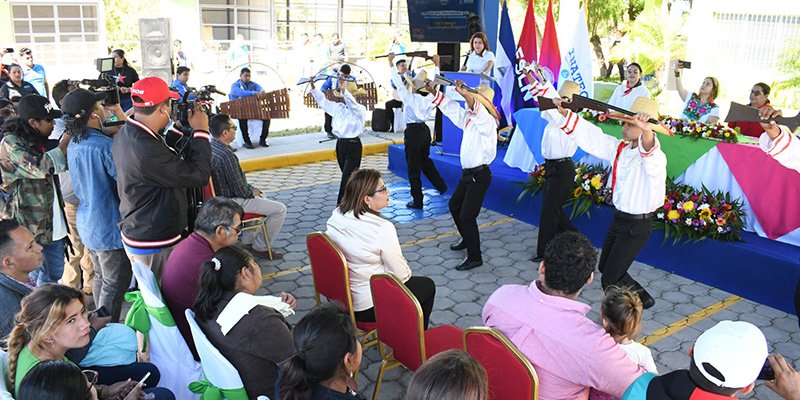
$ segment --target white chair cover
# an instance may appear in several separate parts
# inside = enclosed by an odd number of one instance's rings
[[[0,349],[0,400],[14,400],[11,394],[8,390],[11,386],[9,377],[8,362],[8,355],[4,350]]]
[[[199,395],[189,392],[188,384],[202,378],[202,370],[200,364],[195,360],[188,346],[176,326],[166,326],[150,315],[151,328],[149,334],[150,362],[157,366],[161,374],[159,386],[170,389],[175,395],[177,400],[190,400],[199,399]],[[132,265],[133,271],[146,306],[159,308],[166,307],[163,301],[159,287],[151,270],[137,262]]]
[[[201,359],[202,369],[206,379],[213,385],[218,388],[225,390],[237,389],[245,387],[237,370],[213,345],[208,339],[197,323],[195,317],[193,310],[187,309],[185,314],[191,330],[194,343]]]

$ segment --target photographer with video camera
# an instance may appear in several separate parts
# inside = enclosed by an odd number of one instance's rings
[[[187,189],[203,188],[208,183],[211,172],[211,158],[208,115],[200,111],[199,104],[188,112],[188,122],[193,129],[191,141],[180,152],[167,144],[166,132],[177,132],[173,127],[172,100],[180,98],[176,92],[171,92],[164,81],[156,77],[147,77],[135,83],[131,91],[134,112],[120,132],[115,136],[112,147],[112,153],[117,172],[117,185],[120,197],[120,207],[121,221],[119,225],[125,250],[132,262],[138,261],[150,268],[158,280],[169,254],[188,224],[189,204],[187,200]]]

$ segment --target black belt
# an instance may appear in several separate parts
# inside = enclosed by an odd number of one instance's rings
[[[621,218],[631,220],[644,220],[649,219],[652,217],[652,213],[638,214],[632,214],[624,212],[618,210],[615,214]]]
[[[548,163],[560,163],[569,161],[573,161],[571,157],[564,157],[566,158],[552,159],[545,159],[545,162]]]
[[[410,126],[426,126],[426,123],[422,122],[411,122],[413,123],[408,123],[405,125]]]
[[[339,138],[336,140],[352,143],[356,143],[356,142],[360,143],[360,138],[358,137],[354,138]]]
[[[466,168],[462,170],[464,174],[465,173],[475,173],[488,168],[488,165],[484,164],[477,167],[471,168]]]

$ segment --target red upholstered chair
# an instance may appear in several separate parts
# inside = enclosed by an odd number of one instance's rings
[[[507,337],[497,330],[486,327],[475,327],[464,330],[464,350],[481,364],[487,372],[489,388],[489,400],[534,400],[538,399],[539,384],[537,375],[531,363]]]
[[[264,215],[252,213],[245,213],[242,217],[241,225],[242,224],[241,231],[256,229],[261,229],[263,232],[268,252],[269,259],[273,260],[270,241],[268,236],[264,219]],[[213,179],[209,176],[209,183],[203,189],[203,196],[204,200],[214,197],[216,197],[214,184],[213,183]]]
[[[307,235],[307,246],[310,259],[315,292],[315,297],[317,305],[321,304],[320,294],[324,296],[329,300],[340,303],[347,311],[358,330],[359,340],[366,349],[377,344],[376,331],[376,324],[372,322],[360,322],[355,320],[349,277],[349,273],[346,258],[336,244],[323,232],[315,232]]]
[[[445,325],[424,330],[423,314],[419,302],[413,294],[398,278],[390,274],[378,274],[372,276],[370,280],[371,291],[373,298],[380,352],[382,360],[373,396],[373,400],[378,398],[384,372],[401,365],[415,372],[428,358],[440,352],[450,349],[462,349],[463,330],[451,325]],[[387,354],[384,345],[392,348],[392,354]]]

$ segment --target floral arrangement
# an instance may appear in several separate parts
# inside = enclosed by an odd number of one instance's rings
[[[656,211],[654,222],[655,228],[665,230],[665,239],[673,237],[675,242],[685,239],[692,241],[699,241],[709,237],[717,240],[728,241],[741,241],[741,232],[744,225],[743,220],[744,212],[740,201],[731,199],[729,193],[713,192],[704,187],[699,191],[691,186],[668,183],[664,205]]]
[[[724,241],[740,241],[744,225],[742,203],[731,198],[729,193],[713,192],[704,187],[698,190],[688,185],[680,185],[667,181],[667,192],[663,206],[656,210],[653,224],[655,229],[665,230],[665,239],[672,238],[674,243],[684,240],[699,241],[708,238]],[[575,184],[571,196],[567,203],[572,206],[571,219],[590,212],[591,208],[595,205],[610,203],[610,189],[607,184],[611,172],[601,166],[576,164]],[[530,174],[527,182],[522,183],[523,191],[520,195],[518,201],[528,194],[533,195],[544,188],[545,166],[538,166]]]
[[[702,138],[717,140],[730,143],[738,143],[739,128],[734,129],[718,123],[705,123],[694,121],[688,121],[673,117],[667,116],[662,116],[660,120],[674,132],[675,134],[690,137],[697,139]]]
[[[579,116],[583,118],[584,120],[595,123],[601,123],[618,125],[622,123],[619,120],[608,118],[608,114],[599,111],[587,109],[585,109],[579,113]]]

